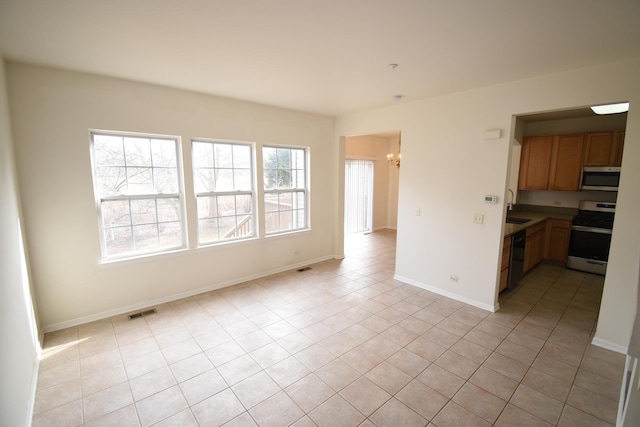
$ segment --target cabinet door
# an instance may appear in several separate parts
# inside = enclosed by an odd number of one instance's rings
[[[561,135],[554,137],[551,161],[551,169],[549,181],[549,190],[564,191],[578,191],[579,187],[582,164],[584,138],[584,134],[576,134],[574,135]]]
[[[550,164],[554,136],[542,136],[540,137],[526,137],[523,142],[522,149],[519,182],[518,189],[525,190],[544,190],[548,189]]]
[[[612,166],[621,166],[625,135],[625,131],[618,131],[613,133],[613,141],[611,153],[610,164]]]
[[[570,239],[570,233],[571,221],[565,220],[558,220],[552,219],[548,227],[547,240],[547,245],[545,258],[552,263],[560,265],[566,265],[567,261],[568,251]]]
[[[540,239],[541,233],[537,232],[532,234],[526,238],[525,249],[525,255],[523,271],[526,273],[538,264],[538,260],[540,245]]]
[[[584,153],[584,159],[583,166],[609,166],[613,153],[613,133],[609,132],[598,132],[596,133],[588,133],[586,137]]]

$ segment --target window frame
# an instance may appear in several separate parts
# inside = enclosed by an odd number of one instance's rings
[[[95,202],[97,214],[101,251],[101,262],[105,263],[129,260],[147,256],[160,255],[182,250],[188,248],[187,235],[185,199],[184,194],[183,166],[181,148],[181,141],[180,136],[104,130],[90,130],[90,149],[91,165]],[[95,136],[123,138],[123,147],[125,138],[147,139],[150,148],[151,140],[164,140],[173,142],[175,150],[175,162],[176,186],[177,192],[157,192],[107,195],[101,194],[99,187],[97,156],[95,145]],[[135,250],[134,223],[131,202],[138,200],[153,200],[156,220],[145,225],[153,224],[157,227],[164,223],[178,223],[180,228],[180,243],[176,245],[171,245],[149,249]],[[129,222],[127,226],[121,225],[122,228],[129,227],[132,242],[133,250],[121,253],[110,255],[106,235],[107,231],[118,227],[105,227],[103,202],[124,201],[129,202]],[[162,199],[177,199],[178,211],[178,221],[160,221],[158,213],[158,202]],[[154,177],[154,170],[161,166],[154,166],[151,159],[151,172]],[[125,163],[122,167],[127,168],[125,156]],[[159,230],[156,237],[160,238]]]
[[[196,233],[197,248],[209,247],[231,243],[252,240],[259,237],[258,228],[258,201],[256,187],[256,162],[255,143],[243,141],[236,141],[219,139],[197,138],[191,139],[191,170],[193,178],[193,187],[195,203]],[[210,191],[198,192],[196,186],[196,175],[198,170],[203,168],[195,166],[194,155],[194,146],[196,143],[211,144],[215,150],[215,144],[247,147],[249,150],[249,167],[251,188],[250,190]],[[252,233],[245,236],[221,239],[203,242],[201,239],[200,218],[198,203],[198,197],[239,196],[250,196],[251,201],[249,214]],[[240,216],[236,210],[233,216],[237,219]],[[235,170],[232,160],[232,168],[219,168]],[[213,169],[215,170],[215,156]]]
[[[262,200],[265,225],[264,224],[265,237],[270,237],[293,233],[308,231],[311,227],[310,220],[310,151],[308,147],[290,145],[264,144],[262,147],[262,169],[263,189]],[[303,152],[304,174],[304,188],[284,188],[268,189],[267,184],[265,163],[266,159],[265,154],[265,149],[277,149],[299,150]],[[271,194],[280,194],[282,193],[300,193],[304,195],[304,210],[303,214],[304,220],[304,225],[300,227],[288,229],[282,229],[279,227],[277,231],[268,232],[267,222],[268,214],[273,211],[268,211],[266,197]],[[300,169],[291,167],[289,171],[299,170]],[[291,209],[292,213],[299,209]],[[275,212],[284,212],[279,210]]]

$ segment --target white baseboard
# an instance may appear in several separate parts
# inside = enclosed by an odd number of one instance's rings
[[[486,304],[479,301],[456,294],[439,288],[433,287],[417,281],[398,275],[394,275],[394,279],[429,291],[467,304],[480,308],[484,310],[492,312],[496,312],[499,308],[499,304],[491,305]]]
[[[294,270],[306,266],[336,258],[330,255],[267,271],[223,282],[216,283],[211,285],[163,297],[145,301],[130,305],[66,321],[45,325],[42,329],[44,333],[47,333],[68,328],[95,321],[132,312],[153,306],[163,304],[207,292],[220,289],[287,271]]]
[[[39,367],[41,355],[41,345],[38,345],[36,354],[36,358],[33,369],[33,374],[29,392],[29,399],[27,408],[26,419],[26,427],[31,427],[34,413],[35,402],[36,396],[38,377],[39,371]],[[42,333],[40,343],[43,343],[44,333]]]
[[[592,338],[592,344],[599,347],[619,353],[623,354],[627,354],[628,348],[627,346],[623,346],[597,337]]]

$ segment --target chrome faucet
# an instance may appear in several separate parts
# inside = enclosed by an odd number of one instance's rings
[[[508,190],[509,191],[511,195],[511,199],[508,203],[508,210],[513,210],[514,204],[513,202],[514,198],[514,194],[513,192],[509,187]]]

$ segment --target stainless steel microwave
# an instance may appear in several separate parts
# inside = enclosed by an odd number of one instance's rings
[[[582,171],[580,190],[603,191],[618,191],[621,167],[583,167]]]

